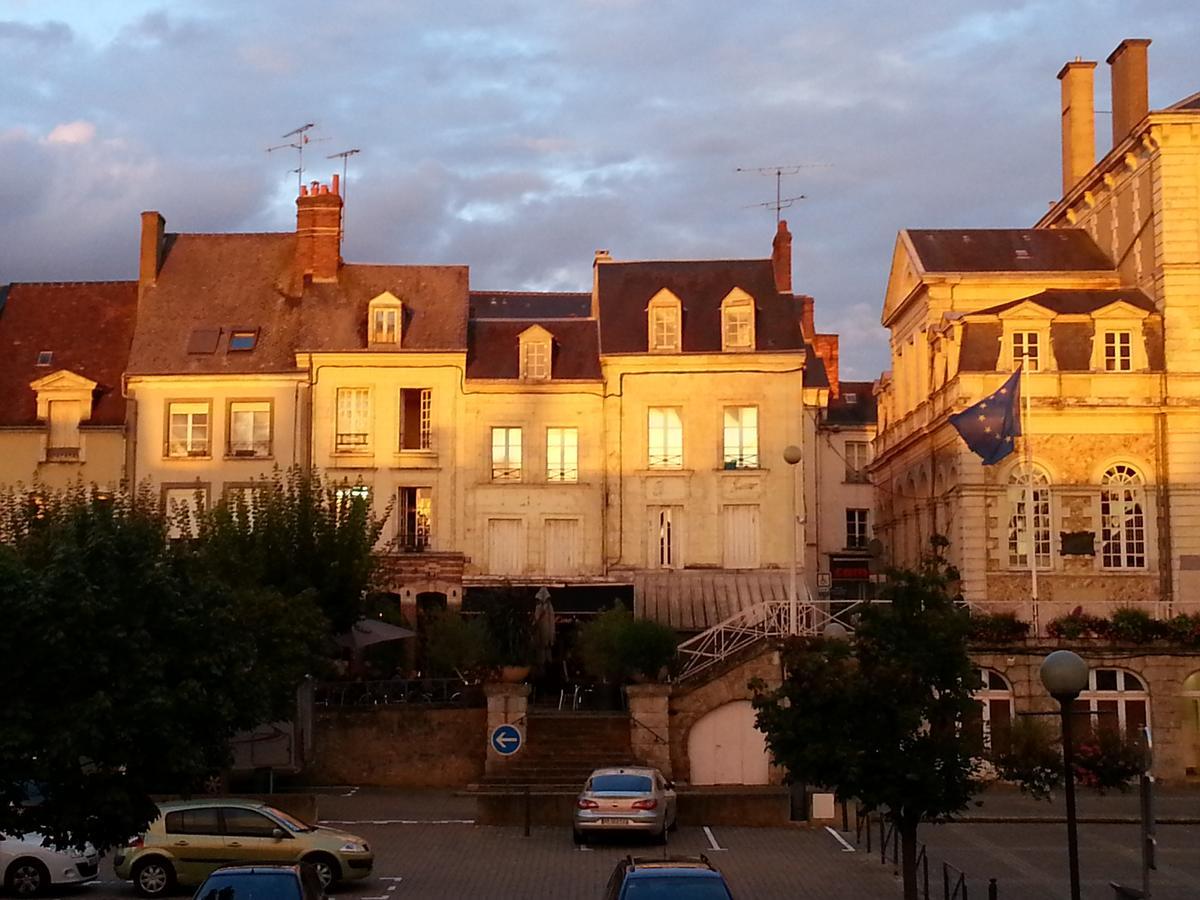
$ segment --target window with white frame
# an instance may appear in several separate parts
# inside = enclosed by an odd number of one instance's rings
[[[235,401],[230,403],[229,414],[228,455],[236,457],[270,457],[272,449],[271,445],[272,413],[271,401]]]
[[[492,427],[491,432],[492,481],[520,482],[522,475],[522,429],[518,427]]]
[[[1050,483],[1047,474],[1039,468],[1029,469],[1023,466],[1013,470],[1009,478],[1009,500],[1010,512],[1008,534],[1009,567],[1029,569],[1029,553],[1032,539],[1038,569],[1050,569],[1052,561],[1052,516]],[[1030,519],[1032,510],[1032,535]]]
[[[1108,668],[1097,668],[1089,670],[1089,687],[1075,700],[1074,709],[1085,722],[1089,720],[1093,734],[1102,730],[1113,731],[1132,738],[1142,737],[1142,728],[1149,724],[1149,694],[1142,680],[1133,673],[1122,669]],[[1087,714],[1088,719],[1083,719],[1083,714]]]
[[[551,377],[551,343],[549,339],[532,338],[527,340],[523,339],[520,344],[520,376],[523,380],[532,381],[545,381]]]
[[[722,345],[724,350],[743,349],[754,349],[754,307],[750,298],[726,301],[722,308]]]
[[[661,408],[653,407],[648,409],[648,469],[681,469],[683,464],[683,436],[680,410],[676,408]]]
[[[1137,569],[1146,567],[1146,518],[1144,508],[1144,480],[1134,467],[1124,464],[1118,464],[1109,468],[1102,476],[1100,497],[1101,529],[1101,554],[1103,567],[1114,569]]]
[[[651,307],[650,312],[650,351],[655,352],[677,352],[680,348],[680,310],[677,304],[660,303]]]
[[[1012,334],[1012,351],[1013,359],[1012,363],[1014,369],[1023,364],[1026,372],[1036,372],[1040,370],[1040,356],[1039,333],[1035,331],[1019,331]]]
[[[867,483],[869,479],[866,469],[870,461],[870,446],[868,441],[848,441],[844,443],[845,461],[845,481],[849,483]]]
[[[432,450],[432,391],[426,388],[403,388],[400,392],[399,417],[400,424],[399,443],[399,450]]]
[[[368,345],[382,345],[382,349],[396,348],[400,345],[402,336],[402,302],[390,292],[384,292],[371,300],[368,313]]]
[[[369,449],[370,437],[370,390],[366,388],[338,388],[336,396],[337,422],[336,433],[336,450],[343,452],[362,452]]]
[[[548,427],[546,433],[547,482],[577,482],[579,477],[578,458],[578,429],[573,427]]]
[[[351,485],[344,483],[334,489],[335,516],[338,521],[342,520],[354,510],[359,503],[365,511],[370,509],[370,487],[362,484]]]
[[[866,548],[869,540],[869,510],[862,508],[846,508],[846,549],[861,549]]]
[[[1119,372],[1132,371],[1132,332],[1124,330],[1120,331],[1105,331],[1104,336],[1104,371]]]
[[[168,425],[167,456],[174,458],[199,457],[207,457],[210,453],[210,403],[206,401],[193,402],[173,402],[168,405]]]
[[[759,468],[758,430],[758,409],[754,406],[724,407],[723,422],[723,463],[725,468]]]
[[[1000,673],[989,669],[982,669],[977,672],[979,682],[972,696],[978,706],[978,723],[975,738],[983,751],[1004,750],[1008,747],[1013,715],[1013,692],[1010,684]]]
[[[683,567],[680,550],[682,509],[678,507],[651,507],[650,512],[650,567],[655,568],[665,568],[670,569]]]
[[[398,512],[397,543],[400,549],[411,552],[426,551],[430,546],[432,531],[432,487],[399,487],[398,492]]]

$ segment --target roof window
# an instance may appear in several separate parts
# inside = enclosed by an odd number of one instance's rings
[[[857,404],[858,400],[858,394],[854,392],[846,392],[844,395],[845,402],[849,405]]]
[[[53,358],[53,351],[47,350],[42,350],[37,354],[36,366],[41,367],[48,367],[52,364]]]
[[[216,352],[221,333],[221,328],[198,328],[191,331],[186,349],[189,354],[212,354]]]
[[[228,345],[229,352],[246,351],[251,351],[255,349],[258,335],[258,329],[236,329],[231,332]]]
[[[1028,250],[1021,248],[1015,250],[1015,255],[1017,259],[1022,260],[1027,260],[1030,258],[1030,254]]]

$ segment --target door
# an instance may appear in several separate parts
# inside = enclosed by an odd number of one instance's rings
[[[723,564],[726,569],[753,569],[759,567],[759,509],[757,505],[731,505],[723,507]]]
[[[222,815],[224,822],[225,852],[231,863],[274,862],[291,862],[296,852],[295,841],[283,826],[257,810],[237,807],[222,807]]]
[[[489,519],[487,531],[488,573],[495,575],[518,575],[523,573],[525,567],[523,537],[523,523],[521,519]]]
[[[580,542],[579,538],[580,524],[577,519],[546,519],[544,531],[544,548],[545,570],[547,575],[569,576],[579,574],[581,568],[580,561]]]
[[[769,779],[769,758],[764,734],[755,728],[755,712],[750,702],[744,700],[729,703],[714,709],[696,722],[690,732],[688,742],[692,784],[767,784]]]
[[[198,883],[217,867],[226,863],[227,858],[216,807],[197,807],[167,812],[164,822],[166,848],[172,855],[179,880],[184,883]]]

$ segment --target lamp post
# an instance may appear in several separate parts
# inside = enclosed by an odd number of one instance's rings
[[[798,632],[797,573],[797,537],[798,523],[796,501],[798,486],[799,464],[802,458],[802,449],[795,445],[788,445],[783,452],[783,458],[792,470],[791,511],[792,527],[791,531],[792,547],[789,586],[789,633],[795,636]]]
[[[1048,654],[1040,668],[1040,677],[1049,694],[1060,704],[1068,842],[1069,867],[1071,900],[1080,900],[1080,889],[1073,765],[1072,726],[1072,706],[1076,698],[1088,685],[1089,671],[1087,663],[1077,654],[1068,650],[1059,650]]]

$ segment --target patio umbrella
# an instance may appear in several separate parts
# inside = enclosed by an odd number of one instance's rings
[[[349,631],[337,636],[335,640],[341,646],[350,648],[356,653],[369,646],[415,637],[415,631],[388,623],[378,619],[364,618],[356,622]]]
[[[555,641],[555,613],[550,593],[546,588],[542,586],[535,596],[537,601],[533,618],[536,646],[540,663],[545,661],[551,656],[551,649]]]

